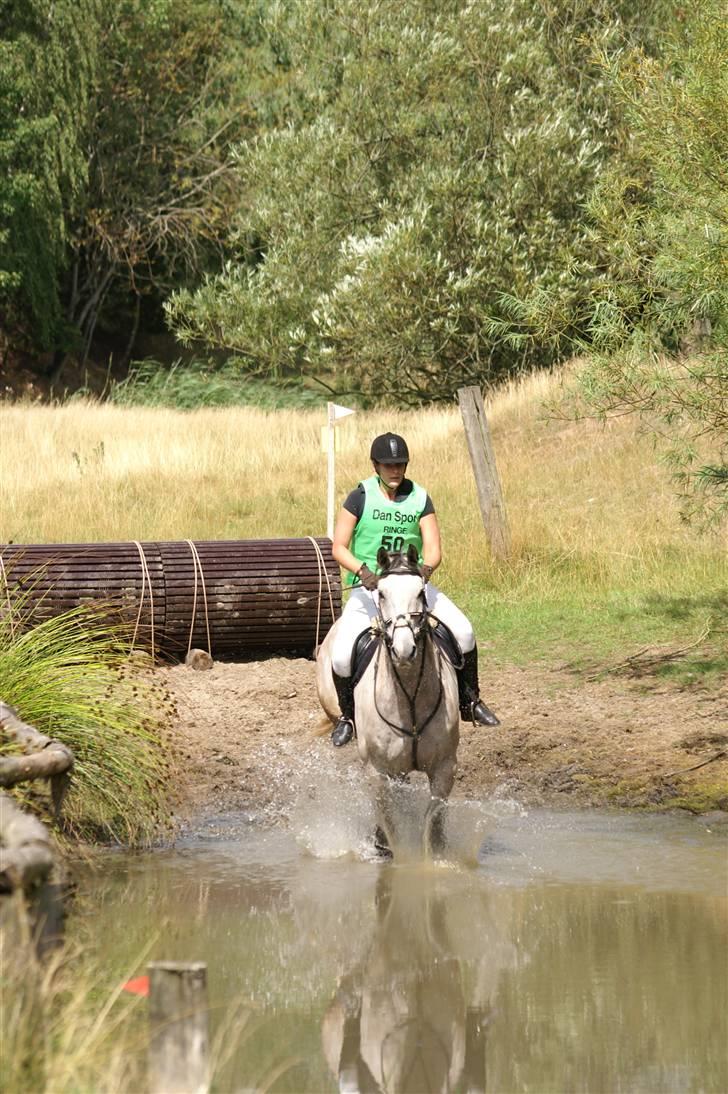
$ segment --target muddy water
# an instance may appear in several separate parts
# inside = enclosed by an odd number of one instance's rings
[[[327,812],[309,786],[283,823],[240,816],[208,823],[165,852],[114,856],[81,883],[91,897],[89,909],[71,927],[120,978],[142,971],[146,958],[207,961],[216,1049],[222,1058],[216,1090],[325,1091],[334,1090],[544,1092],[723,1092],[728,1090],[726,967],[726,872],[728,840],[694,819],[529,812],[505,801],[451,805],[446,859],[427,863],[414,849],[422,796],[403,802],[395,862],[367,861],[366,827],[347,793]]]

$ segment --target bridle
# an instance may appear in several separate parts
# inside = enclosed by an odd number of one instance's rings
[[[379,598],[377,598],[377,617],[374,629],[379,633],[380,641],[375,660],[373,697],[375,709],[381,720],[397,734],[412,739],[412,767],[417,770],[417,750],[419,738],[433,720],[441,705],[444,692],[441,673],[439,669],[438,658],[430,632],[430,613],[427,606],[424,587],[421,592],[422,611],[401,613],[389,620],[384,619]],[[383,714],[377,701],[377,681],[383,651],[388,659],[393,676],[409,707],[411,729],[393,722]],[[398,671],[393,655],[393,647],[395,630],[407,627],[412,635],[416,651],[421,651],[420,665],[413,693],[409,693]],[[416,703],[423,680],[429,651],[432,655],[433,668],[437,668],[438,692],[435,706],[418,726],[416,715]],[[419,624],[415,625],[412,619],[419,619]]]
[[[377,600],[377,616],[380,634],[391,658],[394,639],[394,634],[397,629],[407,628],[411,632],[416,649],[424,639],[429,617],[424,588],[420,594],[422,601],[422,610],[418,612],[399,613],[394,619],[386,620],[383,615],[379,598]],[[413,624],[413,619],[419,619],[419,625]]]

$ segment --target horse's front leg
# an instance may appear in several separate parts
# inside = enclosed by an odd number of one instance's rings
[[[391,776],[380,774],[377,779],[376,802],[376,809],[377,825],[374,838],[375,849],[384,857],[392,857],[395,832],[394,815],[393,788],[407,782],[407,774]]]
[[[453,757],[442,761],[435,771],[429,775],[431,797],[425,817],[424,832],[423,838],[425,854],[431,856],[442,851],[445,845],[445,837],[444,828],[446,803],[453,786],[458,764]]]

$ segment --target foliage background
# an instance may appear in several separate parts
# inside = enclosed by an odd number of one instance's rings
[[[0,255],[0,303],[3,307],[2,332],[16,339],[27,337],[38,346],[49,346],[62,336],[61,272],[67,260],[74,218],[82,213],[89,168],[85,140],[89,112],[99,60],[99,0],[51,4],[44,0],[1,0],[0,5]]]
[[[708,0],[692,18],[679,22],[664,38],[659,61],[636,48],[611,55],[603,51],[598,57],[614,99],[623,112],[623,154],[611,162],[589,195],[588,210],[590,234],[596,248],[591,261],[583,267],[583,289],[576,298],[558,290],[507,300],[512,321],[508,336],[512,346],[547,340],[586,354],[573,411],[601,416],[637,412],[649,430],[669,438],[668,456],[683,494],[683,514],[718,520],[725,512],[728,499],[728,135],[724,121],[728,107],[728,10],[723,0]]]
[[[710,0],[689,10],[669,0],[439,0],[173,0],[0,0],[0,352],[4,364],[21,349],[56,390],[69,363],[105,362],[106,379],[122,380],[136,354],[175,364],[173,383],[135,366],[136,381],[113,396],[159,401],[161,389],[201,403],[258,398],[257,379],[303,396],[304,385],[367,405],[385,401],[402,406],[449,400],[464,383],[489,388],[507,378],[580,355],[585,359],[572,414],[640,413],[646,430],[673,436],[669,457],[684,497],[683,515],[720,519],[728,497],[726,279],[728,55],[725,0]],[[229,381],[236,368],[247,380],[233,396]],[[171,334],[191,348],[181,359]]]
[[[617,147],[619,136],[606,73],[589,60],[595,39],[607,51],[634,35],[648,36],[636,4],[611,2],[534,4],[528,0],[398,4],[349,0],[298,0],[269,7],[265,26],[278,54],[294,61],[295,111],[285,124],[241,143],[236,152],[237,169],[247,188],[232,228],[241,255],[196,291],[183,290],[168,304],[169,319],[182,339],[226,347],[243,357],[246,369],[273,376],[305,373],[329,378],[338,391],[379,400],[387,391],[406,404],[450,397],[464,383],[488,385],[512,373],[554,361],[562,347],[534,339],[516,348],[502,336],[500,296],[557,291],[567,297],[585,291],[582,269],[593,253],[593,240],[582,211],[591,188]]]

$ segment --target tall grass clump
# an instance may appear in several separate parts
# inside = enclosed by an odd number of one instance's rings
[[[169,367],[153,359],[133,362],[127,378],[112,386],[107,397],[111,403],[121,406],[167,407],[182,410],[192,410],[209,407],[254,406],[262,409],[301,408],[322,405],[325,401],[325,395],[306,388],[296,381],[275,384],[246,376],[234,360],[221,365],[195,360],[190,362],[176,361]]]
[[[45,734],[57,738],[73,750],[75,761],[70,788],[62,809],[65,830],[80,837],[107,839],[133,845],[149,843],[168,819],[169,762],[164,747],[164,727],[171,714],[171,703],[152,674],[129,661],[127,629],[103,618],[97,609],[84,605],[30,626],[21,606],[0,614],[0,698],[17,709],[21,718]],[[43,809],[45,803],[38,798],[40,783],[35,782],[30,790],[18,790],[28,803]],[[0,740],[0,753],[9,750],[9,744]]]
[[[144,968],[148,954],[157,942],[156,925],[150,925],[148,943],[133,962],[116,968],[76,944],[68,943],[36,960],[28,935],[27,919],[18,906],[4,919],[0,971],[2,1002],[0,1009],[0,1044],[2,1051],[2,1076],[0,1088],[6,1094],[136,1094],[147,1089],[147,1065],[150,1042],[147,999],[123,992],[124,982]],[[290,1077],[284,1089],[294,1089],[290,1073],[304,1062],[298,1057],[280,1055],[274,1038],[266,1038],[273,1051],[261,1053],[259,1032],[266,1019],[246,1000],[236,997],[210,1005],[210,1063],[213,1091],[240,1090],[240,1061],[244,1059],[246,1070],[257,1075],[245,1089],[271,1090],[284,1074]]]

